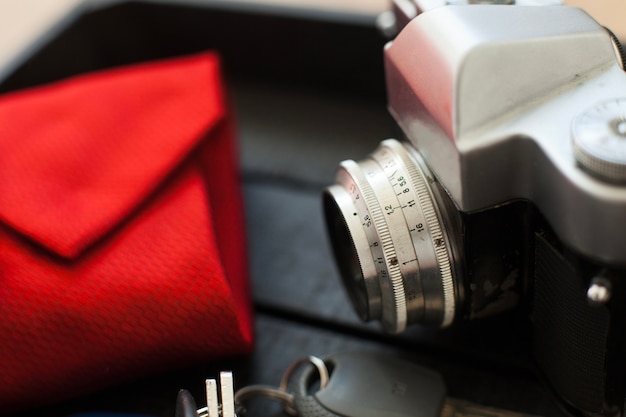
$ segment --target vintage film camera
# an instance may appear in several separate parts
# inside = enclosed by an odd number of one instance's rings
[[[556,394],[575,411],[588,415],[624,415],[626,360],[626,106],[626,79],[618,40],[582,10],[563,6],[539,7],[492,5],[447,6],[418,14],[384,50],[389,109],[406,136],[406,141],[387,140],[362,162],[342,161],[336,180],[324,193],[324,207],[329,233],[344,282],[358,313],[365,320],[380,320],[387,331],[397,333],[413,322],[445,327],[466,319],[477,319],[515,308],[524,315],[534,358]]]

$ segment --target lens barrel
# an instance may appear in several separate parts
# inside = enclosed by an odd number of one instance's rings
[[[457,309],[456,282],[451,241],[446,224],[447,210],[434,179],[418,152],[407,143],[401,143],[393,138],[382,142],[378,149],[362,161],[347,160],[341,163],[337,173],[336,184],[327,188],[324,194],[324,206],[326,221],[336,259],[345,286],[359,315],[364,320],[380,320],[387,332],[400,333],[410,322],[447,326],[452,323]]]

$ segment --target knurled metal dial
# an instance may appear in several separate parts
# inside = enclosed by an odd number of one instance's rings
[[[626,182],[626,98],[618,98],[602,102],[584,111],[575,117],[572,126],[572,134],[574,155],[580,166],[595,176],[607,181],[622,183]]]

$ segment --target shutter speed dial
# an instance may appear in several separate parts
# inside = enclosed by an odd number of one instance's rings
[[[626,98],[619,98],[602,102],[579,114],[574,120],[572,126],[573,145],[574,155],[580,166],[592,174],[606,181],[624,183],[626,182]]]

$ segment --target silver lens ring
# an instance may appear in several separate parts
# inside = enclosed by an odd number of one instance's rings
[[[374,195],[383,215],[383,221],[379,224],[386,229],[378,230],[381,240],[382,246],[392,250],[387,250],[390,256],[385,258],[385,265],[389,272],[389,276],[399,273],[400,277],[390,280],[394,293],[403,297],[402,302],[396,302],[396,307],[402,308],[407,316],[403,323],[393,319],[387,321],[401,327],[388,330],[403,331],[409,319],[409,312],[417,312],[420,317],[424,306],[424,300],[419,273],[419,269],[414,264],[417,260],[410,232],[402,212],[399,196],[405,195],[401,187],[389,187],[390,180],[387,173],[388,170],[395,170],[395,186],[406,174],[395,164],[393,159],[385,158],[381,154],[386,153],[382,147],[372,155],[372,159],[363,160],[358,164],[364,172],[372,188]],[[383,302],[383,315],[385,311]],[[394,309],[389,309],[392,314]]]
[[[450,325],[454,318],[456,307],[456,299],[449,238],[445,232],[445,225],[442,221],[442,214],[437,204],[430,184],[433,180],[420,156],[413,148],[408,148],[398,141],[391,139],[383,142],[381,146],[387,146],[395,152],[407,168],[419,202],[419,206],[407,207],[405,212],[409,226],[417,223],[411,223],[409,213],[412,207],[414,216],[425,220],[427,233],[431,239],[421,237],[422,231],[416,230],[413,234],[413,241],[418,255],[418,259],[422,259],[420,269],[422,276],[422,285],[428,289],[432,288],[433,293],[441,292],[442,299],[431,297],[426,297],[424,322],[433,322],[437,319],[429,318],[429,313],[444,314],[440,326],[445,327]],[[443,306],[439,306],[439,300],[443,300]],[[430,306],[434,300],[437,305]]]
[[[345,260],[340,264],[342,277],[356,309],[362,320],[380,320],[382,316],[382,306],[376,259],[382,259],[382,248],[370,247],[370,241],[376,241],[375,230],[371,230],[364,225],[369,219],[357,213],[368,212],[356,185],[345,171],[340,170],[338,174],[339,182],[343,185],[333,185],[327,189],[328,204],[332,204],[334,208],[340,210],[341,215],[327,220],[334,223],[330,228],[334,231],[331,235],[336,252],[337,257]]]
[[[369,179],[377,175],[378,167],[368,162],[364,162],[370,165],[370,170],[362,170],[361,166],[353,161],[349,160],[342,162],[337,177],[338,183],[344,186],[354,187],[352,193],[354,197],[354,207],[368,240],[367,244],[370,249],[370,255],[377,271],[376,282],[380,288],[381,312],[379,319],[389,332],[398,333],[405,329],[407,321],[407,313],[404,289],[398,259],[385,217]],[[360,258],[359,263],[364,263]]]
[[[373,154],[358,163],[351,161],[343,161],[337,175],[337,185],[328,188],[325,199],[326,217],[338,262],[341,270],[359,270],[349,279],[344,278],[347,287],[361,281],[361,294],[367,298],[371,293],[379,303],[361,303],[357,310],[377,305],[381,308],[360,314],[371,319],[380,319],[388,332],[403,331],[408,321],[446,326],[452,323],[456,310],[456,298],[450,244],[439,206],[431,186],[432,177],[417,152],[394,139],[384,141]],[[350,242],[351,251],[339,250],[342,242]],[[350,238],[335,239],[333,235],[347,234]],[[345,263],[359,266],[350,268],[341,267]],[[332,227],[332,224],[344,224],[343,228]],[[349,252],[355,256],[349,257],[341,255]]]

